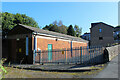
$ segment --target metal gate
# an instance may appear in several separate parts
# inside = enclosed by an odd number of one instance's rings
[[[72,48],[72,50],[70,49],[61,49],[57,50],[59,49],[53,50],[48,50],[38,51],[34,51],[34,55],[36,55],[34,59],[34,63],[41,63],[39,64],[48,63],[68,63],[83,64],[94,64],[103,63],[104,61],[103,50],[104,48],[100,46],[96,46],[98,47],[82,47]],[[49,57],[50,54],[52,58]]]

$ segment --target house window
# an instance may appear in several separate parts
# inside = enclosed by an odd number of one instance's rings
[[[102,32],[102,29],[99,29],[99,32]]]
[[[99,37],[99,40],[103,40],[103,37]]]

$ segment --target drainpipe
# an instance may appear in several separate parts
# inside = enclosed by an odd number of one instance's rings
[[[28,43],[29,39],[27,35],[26,37],[26,56],[28,56],[28,45],[29,41]]]
[[[34,36],[34,47],[33,58],[33,64],[35,64],[35,34]]]
[[[36,46],[36,35],[34,35],[34,47],[33,58],[33,64],[35,64],[35,60],[37,47]]]
[[[28,63],[28,59],[29,51],[28,49],[29,45],[28,46],[29,42],[29,39],[27,35],[26,38],[26,63]]]
[[[72,39],[71,41],[71,58],[72,56]]]

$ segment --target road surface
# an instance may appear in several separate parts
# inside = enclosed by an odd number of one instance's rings
[[[120,66],[120,64],[117,63],[120,62],[120,59],[117,58],[120,57],[120,54],[119,55],[112,59],[112,61],[109,62],[108,65],[105,67],[104,70],[101,71],[100,73],[98,73],[98,75],[96,75],[94,78],[118,78],[118,66]],[[118,60],[119,60],[119,61]],[[119,68],[120,68],[120,67]]]

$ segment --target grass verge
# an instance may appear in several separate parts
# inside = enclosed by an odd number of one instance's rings
[[[94,70],[82,72],[55,72],[41,71],[28,70],[15,68],[11,67],[5,67],[5,69],[7,72],[7,74],[5,74],[5,78],[63,78],[67,76],[67,77],[74,76],[78,76],[78,77],[90,75],[95,75],[101,71],[102,70],[103,70],[106,65],[107,64],[99,64],[101,65],[93,66],[92,65],[91,69],[95,68],[98,70]]]

